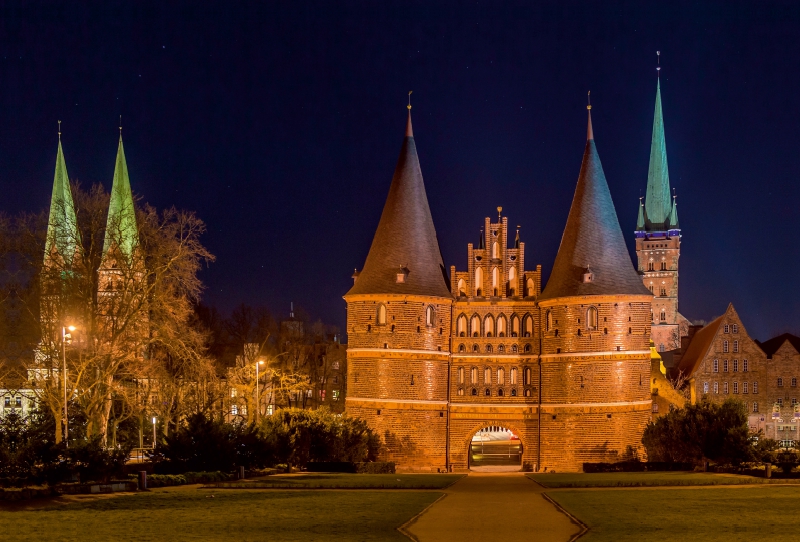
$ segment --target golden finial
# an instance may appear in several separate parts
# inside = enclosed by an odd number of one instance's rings
[[[501,218],[502,209],[504,209],[500,206],[498,206],[497,209],[498,214],[498,218]]]
[[[589,90],[587,93],[587,110],[591,110],[590,92]]]
[[[58,135],[60,141],[61,135],[61,120],[58,120]]]
[[[410,103],[411,95],[413,91],[409,91],[408,94],[408,102],[407,109],[411,110],[411,106],[412,107]]]
[[[660,78],[660,51],[657,51],[657,74]]]
[[[122,115],[120,115],[119,118],[119,127],[120,135],[121,137],[122,125]]]

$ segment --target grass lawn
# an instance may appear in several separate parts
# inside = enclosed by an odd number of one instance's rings
[[[708,473],[680,472],[635,472],[631,473],[573,473],[533,474],[527,475],[533,480],[548,488],[624,487],[663,486],[725,485],[740,484],[791,483],[787,480],[770,480],[748,476]]]
[[[460,474],[348,474],[318,473],[316,474],[281,475],[270,476],[258,479],[251,482],[227,482],[210,485],[222,488],[228,487],[235,488],[279,488],[302,489],[440,489],[448,486],[464,476]]]
[[[168,488],[144,493],[130,494],[34,511],[0,512],[0,531],[18,540],[104,541],[109,540],[241,540],[268,540],[274,542],[319,540],[408,541],[395,529],[440,497],[438,492],[358,491],[295,491],[287,492],[198,490],[193,488]]]
[[[548,492],[549,496],[591,528],[581,542],[599,542],[606,541],[621,542],[646,540],[650,542],[685,540],[711,542],[749,541],[753,540],[794,541],[798,539],[800,520],[797,514],[797,503],[800,498],[800,487],[785,487],[756,486],[745,488],[667,488],[655,489],[561,490]]]

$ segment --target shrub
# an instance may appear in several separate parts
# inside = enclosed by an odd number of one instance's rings
[[[395,474],[395,462],[360,462],[355,464],[356,470],[357,473],[370,474]]]

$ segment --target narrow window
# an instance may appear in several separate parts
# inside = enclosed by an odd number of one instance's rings
[[[476,267],[475,271],[474,292],[476,297],[482,297],[483,281],[483,271],[481,267]]]
[[[733,351],[734,353],[738,353],[739,351],[739,342],[738,340],[734,340],[733,343]]]
[[[777,401],[778,406],[781,407],[783,406],[783,399],[782,397],[778,397],[776,403]]]
[[[652,413],[658,413],[659,408],[657,403],[653,402],[652,405]]]
[[[726,324],[724,326],[724,333],[729,333],[729,326],[730,325]]]
[[[498,368],[497,371],[497,384],[500,385],[504,385],[505,383],[505,372],[503,368]]]
[[[518,346],[515,344],[511,346],[511,352],[515,354],[518,352]]]
[[[491,396],[491,392],[489,388],[486,388],[485,391],[484,395],[488,397],[489,396]]]
[[[719,393],[719,389],[718,382],[714,382],[713,384],[713,388],[714,394],[718,394]]]
[[[505,353],[505,346],[501,344],[501,345],[498,346],[498,353],[502,353],[501,354]]]
[[[531,378],[532,372],[530,367],[526,367],[524,371],[524,384],[526,385],[530,385],[531,383]]]
[[[724,340],[723,343],[723,351],[724,353],[728,353],[729,351],[729,342],[728,340]]]
[[[758,413],[759,411],[758,407],[758,403],[757,402],[753,402],[753,411],[754,413]]]
[[[464,353],[466,349],[464,344],[460,344],[458,348],[458,351]]]
[[[516,315],[512,315],[511,322],[511,336],[513,337],[517,337],[519,336],[520,328],[520,320],[518,316]]]
[[[531,397],[531,391],[530,389],[526,389],[525,392],[525,397]]]
[[[778,377],[777,382],[777,386],[779,387],[783,387],[783,381],[782,377]]]
[[[718,359],[714,359],[713,362],[713,372],[715,373],[719,372],[719,364]]]
[[[499,388],[497,394],[500,398],[501,397],[504,395],[504,390],[501,388]]]
[[[481,324],[480,319],[478,315],[474,315],[471,320],[471,326],[470,333],[472,337],[480,337],[480,325]]]
[[[467,320],[466,316],[462,314],[458,317],[457,324],[457,334],[460,338],[466,336],[467,328]]]
[[[458,383],[460,384],[464,384],[464,369],[463,367],[459,367],[458,370]]]
[[[470,383],[473,384],[477,384],[478,382],[477,371],[477,367],[473,367],[471,368],[470,377]]]
[[[385,325],[386,323],[386,309],[385,305],[381,304],[379,304],[377,310],[377,324],[380,325]]]
[[[748,365],[748,361],[749,360],[745,359],[743,361],[743,372],[748,372],[749,368]]]
[[[473,396],[477,396],[477,390],[476,388],[472,388],[471,395]]]
[[[531,346],[530,344],[526,344],[524,348],[524,352],[526,353],[530,353],[531,351]]]
[[[499,246],[498,242],[494,241],[492,245],[492,256],[491,254],[492,259],[498,259],[500,258],[499,251]]]
[[[738,324],[734,324],[733,323],[732,328],[733,333],[738,333]]]
[[[791,380],[791,387],[796,387],[797,385],[797,379],[796,377],[792,377]]]
[[[487,353],[491,353],[492,351],[492,346],[491,344],[487,344],[486,347],[486,351]]]
[[[531,337],[533,329],[533,320],[530,315],[526,315],[523,323],[524,337]]]
[[[497,319],[497,337],[505,337],[507,330],[507,321],[505,315],[500,315]]]
[[[723,386],[724,392],[724,394],[728,394],[729,391],[728,382],[724,382]]]
[[[708,382],[704,382],[703,385],[703,394],[708,394],[709,389],[709,385]]]
[[[486,337],[494,337],[494,320],[492,315],[486,315],[484,322],[484,332]]]
[[[499,271],[498,267],[494,267],[492,270],[492,288],[496,291],[499,287]]]
[[[743,394],[748,394],[749,392],[748,386],[748,382],[743,382],[742,391]]]
[[[739,370],[739,361],[738,359],[734,359],[733,362],[733,372],[738,372]]]
[[[516,397],[517,396],[517,392],[516,388],[515,388],[511,390],[511,395],[512,397]]]
[[[738,382],[733,382],[733,392],[734,394],[738,394],[739,392],[738,386]]]
[[[758,392],[758,382],[753,382],[752,388],[752,392],[753,394],[757,394]]]
[[[528,278],[526,282],[526,295],[530,297],[534,296],[535,294],[535,286],[534,282],[532,278]]]
[[[726,358],[723,362],[723,372],[728,372],[729,367],[728,366],[728,361]]]
[[[461,297],[466,297],[466,285],[464,280],[459,278],[458,283],[458,295]]]
[[[550,331],[552,328],[552,314],[550,310],[548,310],[547,312],[546,310],[545,321],[545,331]]]
[[[433,326],[435,323],[435,312],[433,306],[428,306],[426,310],[426,325],[429,326]]]
[[[516,367],[512,367],[510,371],[510,384],[512,385],[516,385],[517,383],[517,378],[518,370]]]
[[[487,367],[484,371],[484,383],[487,384],[491,384],[491,369]]]
[[[587,329],[592,330],[597,330],[598,318],[597,308],[593,306],[588,308],[586,317],[587,321]]]

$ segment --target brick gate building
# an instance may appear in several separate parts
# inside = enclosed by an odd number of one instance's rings
[[[510,229],[500,207],[496,223],[487,218],[477,247],[468,244],[466,269],[445,271],[424,187],[413,134],[409,107],[406,133],[387,200],[364,267],[353,275],[354,285],[347,294],[348,370],[347,413],[365,419],[384,441],[384,457],[405,470],[460,470],[469,468],[471,439],[486,427],[502,428],[521,442],[523,470],[579,470],[586,461],[614,461],[641,450],[641,434],[650,416],[650,343],[652,294],[631,262],[597,152],[589,113],[587,140],[577,187],[551,277],[542,291],[541,266],[526,270],[525,246],[516,230],[513,246],[509,248]]]

